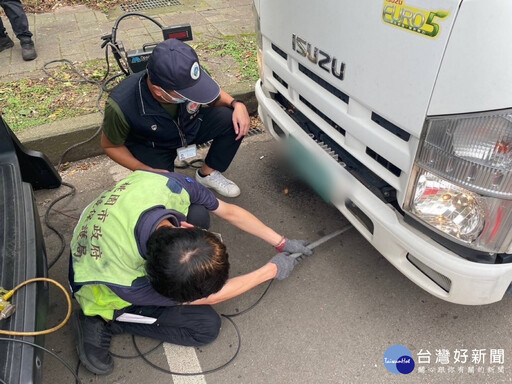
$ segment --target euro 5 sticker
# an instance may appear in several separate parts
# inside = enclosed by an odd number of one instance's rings
[[[385,0],[383,9],[382,18],[384,22],[399,28],[431,38],[435,38],[440,34],[442,20],[446,18],[451,12],[444,10],[425,10],[409,6],[405,4],[405,0]]]

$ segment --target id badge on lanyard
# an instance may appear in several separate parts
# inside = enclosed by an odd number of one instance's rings
[[[177,155],[179,160],[182,161],[188,160],[197,156],[197,148],[195,144],[192,144],[187,146],[181,147],[177,149]]]
[[[178,129],[182,143],[182,147],[178,148],[177,151],[177,156],[179,161],[183,161],[191,159],[197,156],[197,147],[195,144],[187,145],[187,142],[184,134],[179,124],[179,119],[176,124]]]

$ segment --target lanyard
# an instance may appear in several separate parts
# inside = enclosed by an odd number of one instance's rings
[[[186,137],[183,131],[180,126],[179,121],[180,106],[179,108],[178,106],[178,113],[177,120],[173,122],[176,124],[180,137],[182,143],[182,147],[186,147],[187,146],[187,142]]]

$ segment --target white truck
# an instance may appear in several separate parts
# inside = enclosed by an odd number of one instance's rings
[[[512,277],[512,0],[326,0],[315,2],[308,0],[254,0],[259,46],[260,80],[255,84],[260,116],[274,138],[284,141],[295,166],[323,198],[333,204],[381,254],[414,283],[435,296],[454,303],[476,305],[498,302],[511,287]]]

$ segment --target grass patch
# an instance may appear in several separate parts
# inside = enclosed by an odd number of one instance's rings
[[[239,65],[239,80],[245,80],[256,81],[259,77],[257,58],[257,46],[255,34],[245,34],[237,36],[229,37],[224,38],[220,41],[199,46],[198,49],[213,56],[223,56],[228,55],[234,58]]]
[[[16,81],[2,83],[0,91],[0,101],[3,117],[13,131],[18,132],[26,128],[50,123],[57,120],[69,118],[97,112],[97,98],[100,92],[98,86],[80,81],[84,80],[72,71],[69,65],[64,64],[48,68],[50,77],[46,76],[32,79],[23,79]],[[101,80],[105,73],[106,67],[104,60],[95,60],[75,65],[78,71],[92,80],[97,81]]]
[[[46,124],[59,120],[71,118],[97,112],[97,98],[100,91],[97,85],[84,82],[80,76],[73,72],[70,66],[65,64],[50,67],[47,72],[52,76],[48,76],[42,72],[42,76],[37,78],[27,78],[16,81],[3,82],[0,87],[0,112],[13,131],[18,132],[26,128]],[[241,81],[249,81],[254,82],[259,78],[258,71],[256,48],[257,49],[255,34],[248,34],[239,36],[224,38],[212,43],[203,43],[195,47],[197,51],[212,56],[222,56],[229,55],[236,61],[237,65],[235,76]],[[106,71],[106,60],[100,59],[76,64],[76,69],[90,80],[101,81]],[[116,71],[117,65],[112,61],[112,68]],[[99,106],[103,109],[105,96]],[[108,84],[110,88],[115,84]]]

